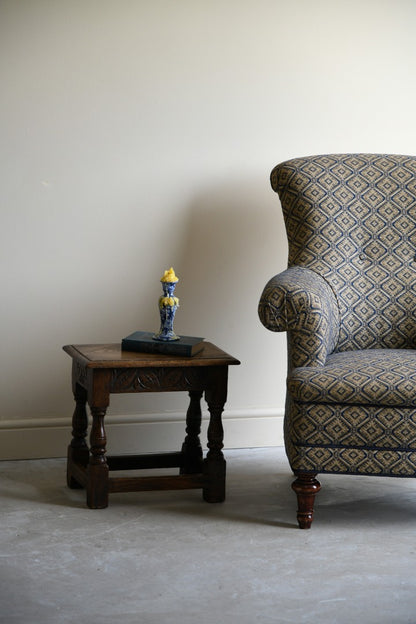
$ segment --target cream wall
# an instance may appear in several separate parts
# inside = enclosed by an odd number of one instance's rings
[[[416,152],[416,47],[416,3],[412,0],[249,0],[2,0],[0,4],[1,126],[1,165],[2,345],[0,457],[64,455],[73,403],[69,385],[70,360],[60,349],[66,343],[115,342],[136,329],[157,329],[161,272],[172,264],[181,279],[176,291],[182,302],[174,325],[178,333],[203,335],[243,361],[231,370],[226,418],[226,446],[281,444],[281,417],[284,403],[285,337],[267,332],[257,319],[257,301],[267,279],[285,267],[287,250],[279,203],[269,186],[268,173],[277,162],[297,155],[346,151]],[[124,450],[136,435],[142,447],[169,445],[179,426],[182,394],[114,397],[109,423],[115,444]]]

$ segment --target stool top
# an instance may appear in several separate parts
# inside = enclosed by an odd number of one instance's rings
[[[237,365],[241,362],[220,349],[211,343],[205,342],[202,351],[191,357],[186,357],[152,353],[144,353],[121,350],[121,344],[103,344],[69,345],[64,346],[63,350],[76,360],[88,368],[134,368],[157,367],[188,367],[228,365]]]

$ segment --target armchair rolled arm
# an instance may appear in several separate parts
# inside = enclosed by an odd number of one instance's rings
[[[293,266],[272,278],[265,287],[260,300],[258,309],[260,320],[267,329],[276,332],[286,331],[290,333],[290,344],[291,350],[289,357],[292,366],[323,365],[328,354],[332,352],[337,344],[339,332],[339,316],[338,307],[335,295],[331,288],[324,278],[307,268],[298,266]]]

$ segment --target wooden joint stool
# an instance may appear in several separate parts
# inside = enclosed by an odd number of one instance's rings
[[[237,360],[207,341],[201,352],[192,357],[183,357],[122,351],[119,344],[69,345],[62,348],[72,357],[72,386],[76,404],[72,421],[72,440],[68,448],[67,471],[67,483],[70,488],[86,488],[88,508],[107,508],[109,493],[151,490],[202,488],[204,500],[208,502],[222,502],[225,498],[225,475],[226,463],[222,452],[223,444],[222,414],[227,395],[228,366],[241,364]],[[171,392],[188,391],[190,401],[186,416],[186,435],[180,452],[137,455],[106,456],[106,445],[107,441],[104,422],[112,393]],[[109,475],[110,471],[170,467],[179,467],[179,474],[171,476],[113,477]],[[208,452],[204,460],[199,438],[201,426],[201,410],[200,401],[204,394],[210,416],[208,431]],[[92,421],[89,448],[86,441],[88,431],[87,402],[91,411]]]

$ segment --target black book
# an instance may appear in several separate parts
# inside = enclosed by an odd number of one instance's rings
[[[142,331],[137,331],[122,339],[121,346],[122,350],[148,353],[158,353],[170,355],[185,356],[191,356],[195,355],[203,349],[204,346],[203,337],[179,336],[179,340],[171,341],[161,341],[153,339],[154,333]]]

